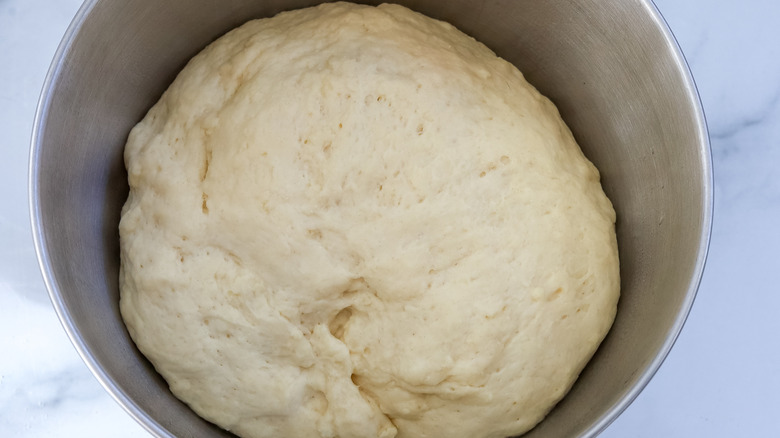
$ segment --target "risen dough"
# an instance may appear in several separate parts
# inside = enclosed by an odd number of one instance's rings
[[[517,69],[451,26],[391,4],[368,8],[339,2],[250,22],[222,37],[194,58],[130,135],[125,154],[131,190],[121,218],[121,312],[134,340],[170,385],[172,392],[205,418],[244,437],[502,437],[530,430],[565,394],[610,327],[615,313],[619,284],[613,208],[600,187],[598,172],[584,157],[552,104],[527,83]]]

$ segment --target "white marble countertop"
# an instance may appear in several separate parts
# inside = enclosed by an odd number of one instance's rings
[[[780,329],[778,285],[780,234],[780,44],[780,3],[763,0],[656,0],[658,5],[681,44],[698,84],[710,128],[715,172],[715,221],[708,264],[696,302],[680,338],[655,378],[623,415],[601,436],[608,437],[780,437]],[[107,395],[79,358],[55,316],[38,269],[31,238],[27,201],[27,165],[30,134],[37,100],[46,71],[59,41],[79,5],[80,0],[0,0],[0,136],[4,158],[0,160],[0,437],[143,437],[148,435]]]

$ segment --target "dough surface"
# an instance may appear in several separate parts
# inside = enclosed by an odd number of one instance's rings
[[[598,172],[583,155],[552,103],[527,84],[517,69],[453,27],[392,4],[374,7],[335,3],[252,21],[226,34],[193,58],[158,102],[131,132],[125,154],[131,191],[121,217],[121,311],[132,338],[168,382],[173,393],[203,417],[243,437],[505,437],[529,431],[564,396],[611,326],[620,290],[613,208],[601,189]]]

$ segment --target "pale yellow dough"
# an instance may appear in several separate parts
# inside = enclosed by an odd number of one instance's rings
[[[178,396],[203,417],[243,437],[505,437],[531,429],[564,396],[609,329],[615,315],[619,284],[613,208],[600,187],[598,171],[586,160],[552,104],[525,81],[517,69],[450,25],[390,4],[374,7],[337,3],[249,22],[216,41],[193,59],[129,137],[125,153],[131,191],[121,217],[121,311],[133,339]]]

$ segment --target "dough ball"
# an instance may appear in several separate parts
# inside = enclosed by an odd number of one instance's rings
[[[392,4],[374,7],[335,3],[252,21],[226,34],[193,58],[158,102],[130,134],[125,153],[131,191],[121,217],[121,311],[132,338],[169,384],[172,392],[203,417],[243,437],[504,437],[528,431],[564,396],[609,329],[614,318],[619,284],[613,208],[601,189],[598,172],[583,155],[552,103],[526,82],[516,68],[452,26]]]

